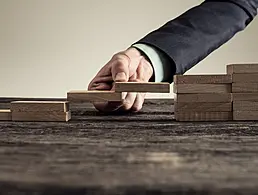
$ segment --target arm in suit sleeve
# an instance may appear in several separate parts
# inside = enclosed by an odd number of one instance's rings
[[[207,56],[213,51],[229,40],[238,32],[246,28],[246,27],[254,18],[257,14],[258,0],[206,0],[205,2],[189,10],[180,16],[170,21],[160,28],[152,32],[137,42],[136,44],[145,44],[155,49],[156,51],[161,52],[166,56],[167,60],[166,66],[171,66],[166,70],[170,70],[170,76],[164,81],[172,83],[174,74],[183,74]]]

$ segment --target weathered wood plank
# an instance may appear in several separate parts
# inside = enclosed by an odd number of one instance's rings
[[[118,92],[136,92],[161,93],[170,93],[170,83],[165,83],[145,82],[116,82],[115,85],[115,91]]]
[[[199,102],[231,102],[232,100],[231,93],[200,93],[196,94],[174,94],[175,102],[186,102],[190,103]]]
[[[174,78],[174,83],[177,84],[231,84],[232,82],[232,76],[228,74],[226,75],[220,74],[222,75],[175,75]]]
[[[175,93],[182,94],[188,94],[205,93],[231,93],[232,89],[231,84],[174,84],[173,92]]]

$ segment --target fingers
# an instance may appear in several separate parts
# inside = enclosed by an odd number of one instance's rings
[[[145,93],[138,93],[135,100],[133,105],[131,109],[132,112],[139,112],[142,108],[144,103]]]
[[[133,106],[137,96],[137,93],[127,93],[127,94],[123,102],[123,104],[121,108],[120,109],[120,110],[125,111],[130,111]]]
[[[115,82],[127,82],[129,78],[129,66],[131,62],[130,58],[125,54],[121,53],[115,55],[114,60],[112,63],[111,67],[111,71],[112,77]]]
[[[113,86],[107,83],[99,83],[94,85],[93,85],[90,90],[111,90],[112,87]]]
[[[123,105],[123,103],[121,102],[94,102],[93,104],[96,109],[102,112],[114,112],[120,109]]]

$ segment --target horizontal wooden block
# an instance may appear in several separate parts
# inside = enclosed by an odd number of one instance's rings
[[[258,83],[233,83],[232,86],[232,93],[258,93]]]
[[[168,83],[163,83],[145,82],[116,82],[115,85],[115,91],[118,92],[135,92],[152,93],[170,93],[170,84]]]
[[[175,102],[175,112],[232,112],[232,103],[230,102],[215,102],[217,103],[209,102],[210,103],[202,102],[196,102],[192,103],[180,102]]]
[[[100,101],[98,102],[107,101],[121,101],[123,100],[122,95],[122,93],[118,93],[113,91],[91,91],[81,90],[77,90],[75,91],[71,91],[67,93],[67,99],[69,102],[80,103],[85,102],[89,102]]]
[[[231,112],[176,112],[175,115],[175,119],[178,121],[186,122],[197,121],[228,121],[233,120],[233,113]]]
[[[65,112],[69,111],[69,105],[67,101],[13,101],[15,102],[11,102],[11,111],[23,112],[38,111],[50,111]]]
[[[187,103],[196,102],[232,102],[231,93],[200,93],[198,94],[175,94],[174,96],[175,102],[189,102]]]
[[[258,83],[258,73],[254,74],[233,74],[232,77],[232,81],[235,83]]]
[[[177,84],[228,84],[232,83],[232,76],[230,75],[175,75],[174,78],[174,83]]]
[[[254,64],[250,63],[251,64],[235,64],[227,65],[227,74],[243,73],[258,73],[258,64]]]
[[[231,84],[174,84],[174,93],[185,94],[208,93],[231,93]]]
[[[15,111],[13,112],[12,113],[12,121],[22,121],[39,122],[66,122],[70,120],[71,118],[71,113],[70,111],[66,112],[52,112],[54,111],[48,112],[19,112]]]
[[[8,121],[12,120],[12,115],[11,110],[7,109],[0,109],[0,121]]]
[[[233,114],[233,120],[240,121],[253,121],[258,120],[258,111],[234,111]]]
[[[232,100],[235,101],[258,101],[258,93],[232,93]]]
[[[233,111],[258,111],[258,101],[254,102],[256,101],[234,101],[233,104]]]

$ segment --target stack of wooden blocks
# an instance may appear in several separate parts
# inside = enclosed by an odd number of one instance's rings
[[[239,121],[258,120],[258,64],[233,64],[227,66],[227,74],[221,75],[176,75],[174,78],[175,107],[175,117],[177,121],[227,121],[232,120]]]
[[[237,64],[235,65],[231,65],[227,66],[227,73],[232,76],[232,90],[233,112],[233,116],[234,120],[242,121],[243,120],[247,121],[248,120],[258,120],[258,64]]]
[[[175,107],[175,119],[178,121],[225,121],[232,120],[233,116],[232,112],[231,91],[231,84],[232,82],[231,75],[175,75],[174,78]]]

